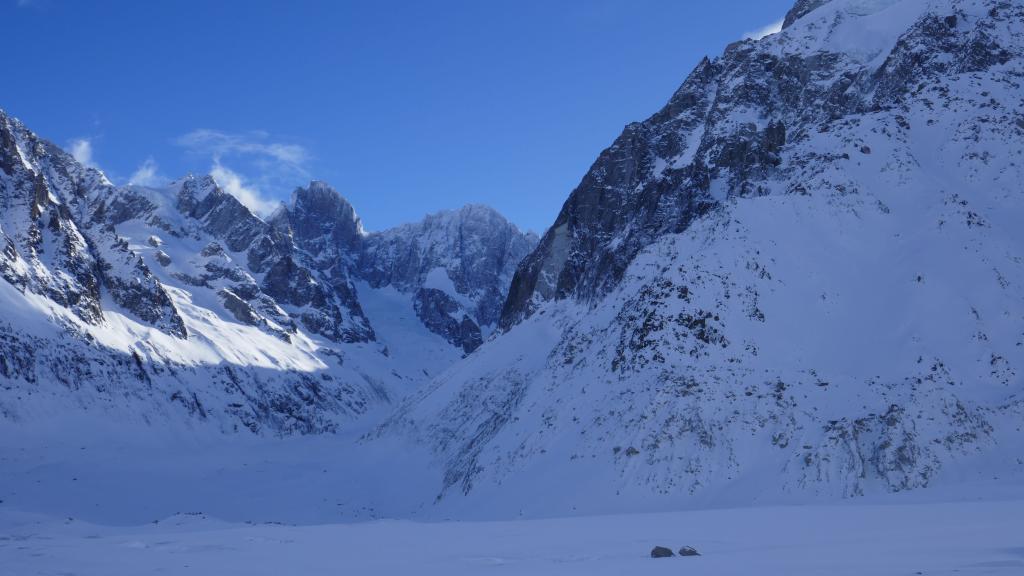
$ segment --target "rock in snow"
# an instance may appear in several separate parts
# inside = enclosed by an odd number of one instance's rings
[[[661,546],[656,546],[652,549],[650,554],[652,558],[663,558],[675,556],[671,549]]]

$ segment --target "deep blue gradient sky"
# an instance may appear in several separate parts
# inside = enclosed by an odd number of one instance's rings
[[[793,0],[590,0],[465,0],[332,2],[0,0],[5,59],[0,106],[44,137],[87,155],[116,182],[150,182],[213,169],[239,193],[280,200],[311,177],[330,182],[355,205],[367,228],[374,231],[419,218],[429,212],[475,202],[494,206],[523,228],[542,232],[592,162],[629,121],[641,120],[660,108],[701,57],[718,55],[726,44],[781,18]]]

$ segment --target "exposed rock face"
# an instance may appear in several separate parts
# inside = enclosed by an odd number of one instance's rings
[[[830,1],[831,0],[797,0],[793,7],[787,13],[783,22],[783,29],[786,29],[799,19]]]
[[[295,244],[288,228],[276,221],[264,222],[207,176],[201,178],[189,177],[172,184],[165,192],[130,187],[114,191],[104,212],[110,226],[144,225],[165,231],[173,237],[196,239],[209,237],[217,240],[205,244],[190,263],[189,271],[179,270],[172,273],[176,279],[194,286],[221,286],[248,303],[253,310],[262,308],[268,314],[259,318],[277,326],[273,331],[294,331],[296,322],[300,322],[307,330],[336,342],[367,342],[373,340],[373,332],[359,305],[354,288],[345,274],[338,274],[322,266],[321,261]],[[163,266],[169,266],[171,259],[157,255],[155,260]],[[235,263],[230,254],[238,255],[241,262]],[[257,284],[255,277],[260,275],[263,280]]]
[[[1000,445],[1024,442],[1016,419],[1022,407],[1024,296],[1012,287],[1024,281],[1024,195],[1024,100],[1024,5],[996,0],[800,0],[779,34],[731,45],[722,56],[702,61],[659,113],[631,126],[595,161],[535,250],[519,265],[501,316],[502,333],[408,401],[378,433],[399,432],[432,446],[445,471],[438,501],[457,507],[499,501],[512,513],[553,509],[634,510],[640,501],[654,511],[667,504],[851,496],[926,487],[951,476],[978,474],[965,462],[976,453],[998,460]],[[544,504],[536,503],[537,486],[544,486]]]
[[[388,398],[384,384],[368,375],[356,380],[325,351],[322,358],[297,323],[333,342],[365,342],[373,337],[360,313],[346,308],[328,283],[300,263],[306,258],[286,236],[268,226],[208,178],[187,178],[164,190],[113,187],[100,172],[82,166],[58,148],[36,137],[18,122],[0,112],[0,230],[2,241],[0,297],[9,311],[0,325],[0,373],[5,384],[0,413],[6,418],[31,420],[38,409],[45,414],[76,409],[152,423],[161,419],[193,419],[227,431],[246,430],[256,433],[326,433]],[[217,318],[216,309],[199,311],[193,299],[207,291],[239,325],[255,327],[248,333]],[[270,272],[283,261],[299,271],[282,283]]]
[[[470,353],[483,343],[479,326],[472,320],[461,305],[441,290],[433,288],[421,288],[416,293],[414,299],[414,308],[417,315],[430,330],[444,337],[450,342],[462,348],[466,353]]]
[[[290,235],[298,247],[314,257],[313,266],[325,275],[350,307],[358,307],[358,298],[351,287],[350,279],[364,280],[373,288],[392,287],[412,297],[416,312],[427,328],[469,353],[482,342],[481,327],[495,325],[513,271],[520,260],[537,243],[534,236],[522,233],[493,209],[481,206],[467,206],[459,210],[430,215],[421,222],[371,234],[366,233],[352,206],[336,191],[325,183],[313,181],[309,187],[296,189],[289,204],[278,210],[270,220],[271,226]],[[440,278],[438,287],[431,283]]]
[[[855,27],[855,18],[883,18],[875,14],[861,15],[872,6],[820,0],[800,0],[787,16],[787,32],[783,38],[733,43],[722,57],[701,62],[661,111],[641,123],[630,124],[591,167],[535,250],[518,267],[503,310],[501,326],[506,329],[531,314],[539,302],[570,297],[592,302],[616,286],[625,269],[638,252],[662,235],[684,231],[691,223],[728,199],[768,193],[777,181],[789,186],[788,192],[801,193],[806,187],[796,176],[809,170],[823,173],[844,158],[825,158],[809,153],[783,161],[780,151],[789,143],[805,142],[815,133],[843,127],[849,119],[886,113],[894,121],[913,100],[917,106],[934,105],[933,98],[949,101],[948,87],[943,87],[945,77],[987,72],[1007,63],[1013,53],[997,36],[1019,14],[1019,5],[991,1],[985,11],[956,25],[955,13],[975,13],[971,6],[935,6],[881,45],[846,50],[841,30]],[[789,30],[802,16],[807,18],[798,28]],[[908,4],[887,0],[879,5]]]
[[[480,316],[494,322],[512,269],[533,244],[496,213],[477,207],[428,218],[423,224],[367,236],[350,204],[326,184],[317,181],[296,190],[290,203],[264,221],[208,177],[187,177],[161,188],[113,187],[99,171],[88,169],[0,112],[0,275],[0,304],[30,312],[0,327],[6,347],[0,351],[0,369],[8,380],[9,399],[0,398],[0,415],[27,418],[33,407],[23,397],[43,398],[73,389],[73,404],[105,407],[122,415],[175,418],[167,403],[185,409],[188,416],[229,430],[244,429],[260,433],[329,433],[377,404],[387,403],[451,361],[481,345]],[[381,313],[385,323],[408,317],[437,334],[428,344],[443,349],[436,359],[422,353],[393,358],[364,313],[355,282],[364,282],[360,264],[373,263],[373,287],[393,286],[405,295]],[[412,257],[399,264],[365,256],[385,244]],[[431,271],[450,268],[460,287],[427,285]],[[129,402],[119,397],[127,390],[135,390]],[[153,327],[175,340],[153,336]]]
[[[0,231],[4,246],[0,259],[0,269],[8,282],[22,290],[41,295],[71,310],[83,321],[96,325],[104,323],[104,308],[100,300],[105,292],[119,306],[140,320],[182,339],[187,335],[182,320],[163,288],[135,252],[93,213],[92,198],[110,194],[113,188],[100,172],[83,167],[55,146],[39,139],[16,120],[10,118],[0,111],[0,165],[4,169],[0,179]]]
[[[364,234],[362,224],[353,207],[336,191],[324,182],[312,181],[308,187],[296,189],[286,210],[276,212],[276,218],[286,219],[296,244],[311,254],[317,255],[328,261],[340,253],[350,255],[358,253]]]
[[[352,206],[333,189],[321,182],[312,182],[309,187],[296,189],[289,204],[278,210],[270,220],[270,225],[292,237],[299,248],[314,256],[313,267],[325,275],[350,307],[358,306],[358,298],[350,287],[350,279],[362,280],[375,289],[391,287],[410,296],[417,314],[427,328],[468,353],[482,343],[482,334],[496,324],[515,266],[536,244],[535,235],[523,233],[494,210],[473,204],[454,211],[442,212],[428,216],[423,221],[376,233],[366,233]]]
[[[447,288],[468,299],[471,303],[468,313],[479,326],[496,325],[513,271],[525,255],[536,245],[537,239],[533,234],[524,234],[494,210],[484,206],[470,205],[455,211],[438,213],[427,217],[421,222],[366,236],[365,248],[358,261],[357,274],[375,287],[391,285],[405,291],[415,291],[429,282],[431,276],[440,277]]]

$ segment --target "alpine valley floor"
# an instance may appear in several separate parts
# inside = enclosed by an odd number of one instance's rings
[[[336,436],[228,439],[179,430],[126,435],[83,421],[76,441],[44,432],[17,435],[0,428],[0,576],[68,575],[95,576],[162,574],[260,575],[495,574],[678,574],[851,575],[976,574],[1015,575],[1024,573],[1024,479],[981,456],[945,471],[928,490],[793,504],[749,494],[728,507],[620,514],[614,510],[652,510],[659,502],[590,505],[599,514],[577,515],[565,510],[526,511],[521,519],[495,502],[475,501],[475,510],[429,505],[438,479],[399,471],[428,468],[407,445],[384,451]],[[701,557],[653,559],[648,556],[654,545],[698,548]]]
[[[242,574],[253,575],[386,574],[453,575],[488,574],[573,575],[672,574],[713,575],[926,575],[967,574],[1018,575],[1024,572],[1024,499],[1019,499],[922,504],[893,499],[883,503],[751,508],[538,520],[423,523],[385,520],[353,524],[298,525],[227,523],[202,515],[177,515],[144,526],[116,527],[1,512],[0,520],[0,575],[52,575]],[[650,559],[649,549],[658,544],[677,548],[687,544],[699,549],[701,556]]]

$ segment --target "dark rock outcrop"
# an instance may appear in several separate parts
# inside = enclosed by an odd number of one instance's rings
[[[480,328],[466,313],[462,306],[443,291],[431,288],[421,288],[415,294],[413,303],[416,314],[427,328],[433,332],[442,336],[452,344],[461,348],[468,354],[483,344]]]
[[[662,558],[673,557],[674,555],[673,551],[667,547],[659,546],[655,546],[650,553],[651,558]]]

